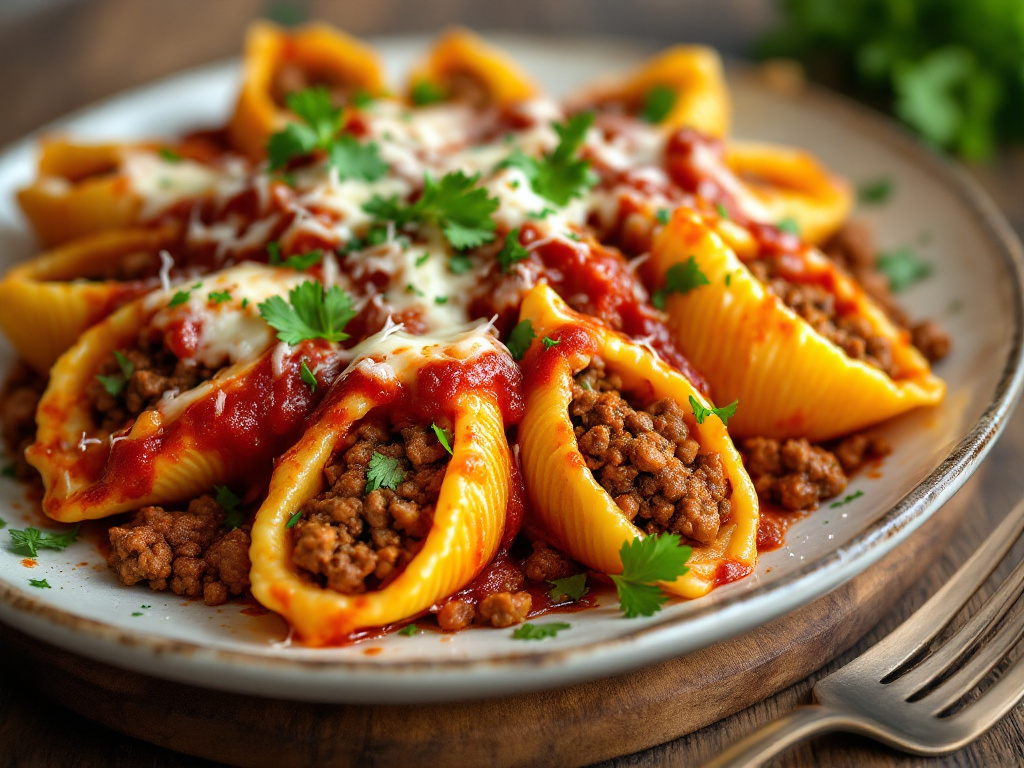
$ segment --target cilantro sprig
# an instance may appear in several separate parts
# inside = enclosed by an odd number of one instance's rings
[[[286,97],[287,106],[302,122],[289,122],[283,130],[271,135],[268,141],[267,150],[270,170],[278,170],[296,158],[307,156],[318,150],[326,152],[328,165],[337,172],[339,180],[351,179],[374,182],[385,174],[389,168],[380,156],[378,144],[371,142],[363,144],[349,134],[338,135],[342,129],[342,110],[332,105],[330,94],[325,87],[315,87],[290,93]]]
[[[382,488],[395,490],[405,477],[405,473],[401,466],[400,461],[396,458],[391,458],[374,451],[368,465],[365,489],[367,493]]]
[[[546,582],[552,586],[548,593],[549,598],[555,603],[559,603],[567,601],[577,602],[590,591],[586,586],[586,573],[581,573],[575,575]]]
[[[550,622],[552,623],[538,624],[524,623],[515,630],[512,635],[513,639],[520,640],[540,640],[555,637],[560,632],[571,628],[571,624],[564,622]]]
[[[241,498],[234,493],[228,486],[224,485],[214,486],[215,498],[216,503],[225,511],[225,517],[224,524],[229,528],[234,529],[240,527],[244,521],[243,512],[241,508]]]
[[[515,264],[528,258],[530,253],[525,247],[521,245],[519,240],[520,232],[520,228],[515,228],[508,233],[502,248],[497,255],[497,259],[501,267],[502,272],[506,274],[511,271]]]
[[[623,568],[622,573],[610,576],[617,589],[621,609],[627,618],[653,615],[659,611],[668,598],[657,585],[658,582],[671,582],[688,572],[689,568],[685,565],[692,553],[692,547],[681,545],[679,535],[664,533],[624,542],[619,553]]]
[[[673,292],[683,294],[704,285],[709,285],[710,281],[700,268],[695,257],[691,255],[684,264],[675,264],[666,271],[664,287],[655,291],[651,296],[651,304],[659,309],[665,309],[668,295]]]
[[[272,296],[258,305],[259,312],[269,325],[275,329],[279,340],[293,345],[309,339],[323,339],[334,342],[342,341],[350,337],[343,330],[345,326],[356,314],[351,297],[337,286],[333,286],[327,291],[319,282],[307,281],[290,290],[288,302],[279,296]]]
[[[647,91],[639,114],[640,118],[646,122],[653,124],[660,123],[667,117],[674,107],[677,97],[675,89],[665,85],[656,85]]]
[[[386,198],[376,195],[363,205],[363,210],[380,222],[394,222],[398,229],[412,223],[437,225],[451,245],[458,251],[477,247],[494,239],[495,223],[491,216],[498,209],[499,201],[489,196],[487,190],[476,185],[481,175],[468,176],[462,170],[446,174],[439,181],[427,172],[424,177],[424,188],[420,197],[412,204],[401,203],[397,195]]]
[[[513,329],[506,342],[506,346],[514,360],[521,361],[531,343],[536,337],[531,321],[527,319],[518,323]]]
[[[571,199],[581,196],[598,182],[598,176],[592,171],[590,160],[580,159],[578,155],[586,134],[594,119],[594,113],[587,111],[573,116],[563,123],[552,124],[559,137],[559,143],[555,149],[538,158],[527,155],[520,150],[516,150],[498,167],[516,167],[524,172],[534,192],[558,206],[566,206]]]
[[[63,533],[47,533],[33,527],[29,527],[23,530],[11,529],[9,532],[12,540],[12,544],[15,551],[33,558],[38,557],[38,549],[51,549],[61,551],[76,541],[80,527],[80,523],[70,531]]]
[[[133,362],[126,357],[120,352],[115,350],[113,354],[121,372],[108,375],[97,375],[96,378],[110,397],[118,397],[123,391],[128,382],[134,373],[135,366]]]
[[[735,400],[726,406],[707,408],[700,404],[693,395],[689,395],[689,400],[695,419],[698,424],[703,424],[706,419],[712,415],[717,416],[726,426],[728,423],[728,419],[735,414],[738,406],[738,400]]]

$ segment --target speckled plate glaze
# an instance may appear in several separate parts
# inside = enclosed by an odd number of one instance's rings
[[[46,642],[126,668],[196,685],[273,697],[326,702],[409,703],[496,696],[575,683],[647,665],[734,636],[808,602],[869,567],[908,536],[961,486],[992,446],[1020,392],[1022,379],[1022,251],[992,203],[952,165],[919,148],[897,128],[859,107],[813,91],[787,97],[768,90],[750,73],[736,71],[731,78],[736,136],[807,147],[855,183],[885,175],[893,179],[896,192],[886,205],[862,212],[874,223],[882,248],[912,245],[934,266],[933,275],[902,296],[913,316],[938,318],[954,336],[953,353],[936,370],[950,385],[944,405],[889,422],[880,431],[896,448],[877,478],[858,477],[847,491],[865,494],[840,508],[824,507],[791,527],[785,548],[763,555],[754,575],[692,603],[675,603],[650,619],[625,620],[613,604],[573,615],[541,618],[538,623],[568,619],[573,626],[552,639],[532,642],[514,641],[510,630],[476,629],[451,636],[425,632],[413,637],[392,636],[338,649],[309,649],[290,643],[284,622],[234,603],[214,609],[172,595],[118,585],[93,543],[82,540],[63,552],[41,551],[36,568],[27,568],[5,540],[0,546],[0,620]],[[223,123],[231,110],[239,76],[235,62],[194,71],[113,99],[50,126],[87,139],[159,136]],[[552,93],[561,94],[597,75],[623,70],[649,52],[649,46],[624,40],[497,37]],[[34,247],[12,195],[33,176],[34,148],[31,136],[0,155],[0,262],[4,267],[31,254]],[[40,524],[39,516],[16,483],[0,479],[0,516],[13,528]],[[428,43],[424,38],[391,38],[378,42],[396,80]],[[5,342],[0,350],[0,368],[9,368],[13,356]],[[28,579],[46,578],[52,589],[32,589]]]

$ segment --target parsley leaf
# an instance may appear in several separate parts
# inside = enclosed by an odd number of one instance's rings
[[[560,339],[552,339],[546,336],[541,340],[545,349],[549,349],[554,346],[560,345]]]
[[[419,630],[417,626],[413,624],[409,624],[398,630],[397,634],[400,635],[410,637],[419,634]]]
[[[841,507],[865,495],[863,490],[859,490],[847,495],[841,500],[830,504],[830,508],[836,508]]]
[[[172,164],[181,162],[183,158],[179,153],[167,147],[161,147],[158,151],[159,155],[164,161]]]
[[[388,166],[379,153],[379,146],[374,142],[363,144],[349,134],[344,134],[336,139],[328,149],[328,164],[336,169],[340,180],[352,179],[370,182],[382,178],[387,172]]]
[[[315,392],[318,382],[316,377],[312,370],[309,367],[306,358],[302,358],[300,365],[300,376],[303,382],[309,386],[311,392]]]
[[[341,109],[333,106],[330,92],[324,86],[317,86],[286,94],[286,101],[288,108],[300,118],[314,133],[317,145],[324,146],[337,134],[341,127]]]
[[[40,588],[51,588],[46,579],[30,579],[28,583],[33,587]]]
[[[395,490],[405,477],[405,472],[401,467],[398,459],[385,456],[374,451],[368,465],[365,489],[366,493],[382,488]]]
[[[660,581],[671,582],[689,571],[685,564],[693,553],[690,546],[680,546],[680,536],[668,533],[625,541],[619,551],[623,569],[621,574],[610,576],[618,592],[620,605],[626,617],[649,616],[659,611],[668,598],[656,584]]]
[[[799,236],[801,232],[799,224],[794,217],[787,217],[776,223],[776,228],[781,231],[784,232]]]
[[[540,159],[529,156],[516,149],[499,167],[518,167],[526,176],[534,192],[559,206],[565,206],[572,198],[581,196],[599,180],[591,169],[589,161],[576,157],[582,145],[587,131],[594,119],[594,112],[581,112],[562,123],[552,124],[560,140],[555,150],[546,154]]]
[[[932,265],[920,259],[910,247],[905,246],[895,250],[881,253],[876,260],[876,269],[887,277],[891,291],[895,293],[901,292],[931,275],[932,271]]]
[[[894,186],[891,177],[880,177],[880,178],[862,183],[857,187],[857,194],[859,202],[870,205],[879,204],[886,202],[892,194]]]
[[[439,427],[436,423],[432,423],[431,427],[439,442],[451,456],[453,454],[449,433],[445,430]]]
[[[43,532],[33,527],[29,527],[23,530],[17,530],[13,529],[9,531],[14,549],[33,558],[38,556],[38,549],[52,549],[61,551],[71,544],[76,541],[80,526],[79,524],[73,529],[65,533],[55,534]]]
[[[673,292],[684,294],[703,285],[709,285],[710,281],[700,268],[695,257],[691,255],[684,264],[675,264],[666,271],[665,280],[665,287],[657,290],[651,295],[651,303],[658,309],[664,310],[666,305],[668,295]]]
[[[400,228],[414,221],[439,226],[450,244],[457,250],[472,248],[494,240],[495,223],[491,217],[498,207],[500,201],[489,196],[486,189],[476,186],[480,174],[468,176],[461,171],[446,174],[439,182],[428,173],[424,177],[424,189],[419,199],[411,205],[400,204],[397,196],[386,198],[376,195],[363,205],[363,210],[375,217],[379,221],[392,221]]]
[[[230,301],[231,297],[229,289],[218,292],[208,292],[208,300],[213,302],[217,305]]]
[[[110,396],[116,398],[123,392],[124,388],[134,372],[134,363],[131,361],[120,352],[115,350],[113,354],[120,368],[120,373],[108,375],[96,375],[96,378]]]
[[[356,315],[351,297],[337,286],[332,286],[327,292],[319,282],[307,281],[290,290],[288,303],[281,296],[272,296],[258,305],[260,315],[276,330],[278,339],[289,344],[297,344],[303,340],[320,338],[335,342],[350,338],[342,329]]]
[[[506,346],[514,359],[518,361],[522,359],[536,335],[533,329],[531,321],[527,319],[520,322],[514,327],[506,342]]]
[[[727,425],[729,418],[735,414],[738,406],[738,399],[725,406],[708,408],[703,406],[695,399],[693,395],[689,395],[689,402],[692,408],[695,419],[698,424],[703,424],[706,418],[711,415],[715,415],[721,420],[723,424]]]
[[[555,603],[559,603],[568,600],[575,602],[579,601],[589,590],[586,586],[586,573],[581,573],[573,576],[546,582],[552,586],[548,593],[549,598]]]
[[[554,637],[560,632],[571,628],[571,624],[563,622],[550,622],[552,623],[538,624],[524,623],[515,630],[512,635],[513,639],[522,640],[540,640]]]
[[[172,297],[168,306],[171,308],[181,305],[188,301],[193,291],[201,287],[203,283],[197,282],[186,290],[178,290]]]
[[[419,80],[413,85],[410,95],[413,104],[417,106],[424,106],[443,101],[447,98],[444,91],[434,84],[426,80]]]
[[[272,242],[267,244],[267,248],[269,255],[269,264],[273,266],[285,266],[290,267],[296,271],[305,271],[319,263],[322,258],[322,251],[318,249],[299,255],[293,255],[282,259],[279,242]]]
[[[520,228],[515,228],[508,233],[502,248],[497,255],[497,259],[501,267],[502,272],[506,274],[511,271],[515,263],[527,259],[531,253],[525,247],[521,245],[519,240],[520,232]]]
[[[473,262],[468,256],[457,254],[449,258],[448,263],[449,271],[456,275],[465,273],[473,268]],[[417,267],[419,264],[419,259],[417,259]]]
[[[286,165],[293,158],[307,155],[313,152],[318,146],[317,133],[308,126],[296,123],[289,123],[283,130],[271,135],[267,145],[267,152],[270,170],[276,170]]]
[[[673,88],[663,85],[655,85],[646,93],[639,116],[645,121],[652,124],[661,123],[669,114],[676,103],[676,93]]]
[[[243,511],[240,509],[241,499],[225,485],[218,485],[213,488],[215,495],[215,502],[226,512],[224,523],[227,527],[233,529],[238,528],[244,521]]]

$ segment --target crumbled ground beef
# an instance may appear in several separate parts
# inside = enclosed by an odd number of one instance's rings
[[[480,624],[485,624],[498,628],[505,628],[525,621],[532,606],[532,596],[526,591],[504,591],[485,595],[476,606],[466,600],[451,600],[441,607],[436,616],[440,628],[445,631],[458,631],[467,627],[475,621]]]
[[[855,434],[827,447],[810,444],[806,439],[791,439],[783,441],[760,437],[746,439],[741,446],[746,468],[759,494],[788,510],[813,509],[821,501],[829,499],[841,493],[847,485],[848,474],[860,469],[867,462],[887,455],[891,450],[886,441],[863,434]]]
[[[934,363],[944,358],[950,350],[950,337],[934,320],[927,320],[913,325],[904,311],[897,303],[891,291],[887,277],[878,271],[876,265],[878,252],[870,226],[864,220],[851,219],[822,247],[825,254],[851,274],[870,296],[876,301],[895,323],[911,332],[912,342],[930,362]]]
[[[152,589],[159,591],[170,589],[176,594],[193,598],[201,596],[208,605],[220,605],[231,595],[240,595],[248,589],[250,564],[249,558],[250,534],[244,527],[228,530],[223,527],[224,511],[211,496],[206,495],[193,500],[186,511],[171,511],[155,506],[141,508],[126,525],[112,527],[109,531],[111,548],[107,561],[123,584],[130,586],[145,580]]]
[[[293,529],[295,546],[292,560],[298,567],[315,576],[320,583],[345,594],[355,594],[382,587],[398,575],[419,550],[431,527],[434,511],[450,456],[430,430],[421,426],[406,427],[395,433],[384,422],[363,422],[357,430],[355,443],[337,456],[325,470],[327,490],[309,501],[302,507],[302,517]],[[382,487],[366,492],[368,468],[374,453],[395,461],[403,476],[394,489]]]
[[[873,332],[869,322],[860,316],[841,313],[836,305],[834,295],[823,286],[816,284],[790,281],[780,273],[780,261],[777,257],[755,260],[747,264],[753,275],[795,313],[807,322],[816,332],[841,348],[850,358],[863,361],[880,369],[890,376],[895,374],[890,340]]]
[[[165,346],[160,336],[152,336],[147,328],[140,336],[137,347],[118,350],[132,365],[133,372],[115,396],[97,378],[88,384],[87,393],[92,402],[96,422],[105,431],[116,432],[145,410],[154,408],[167,391],[184,392],[213,377],[219,368],[212,368],[180,360]],[[110,377],[124,377],[120,362],[113,355],[101,367],[99,375]]]
[[[527,579],[542,584],[574,575],[580,570],[574,561],[552,547],[541,541],[534,541],[533,546],[533,552],[525,561],[524,572]]]
[[[579,449],[595,478],[612,497],[627,517],[648,534],[671,532],[702,544],[713,542],[717,537],[720,526],[729,516],[731,488],[719,453],[700,453],[700,446],[689,434],[682,406],[668,398],[643,405],[628,402],[621,394],[622,384],[620,377],[606,372],[602,359],[594,358],[589,366],[575,377],[569,409]]]
[[[25,461],[24,450],[35,441],[36,425],[35,416],[39,401],[46,387],[47,379],[19,361],[12,370],[0,393],[0,433],[5,451],[13,464],[15,477],[22,481],[38,480],[38,473]]]
[[[747,470],[759,494],[774,501],[787,510],[813,509],[820,501],[838,495],[846,488],[847,478],[836,456],[820,447],[812,445],[804,438],[781,441],[768,438],[756,437],[743,441],[741,448]]]

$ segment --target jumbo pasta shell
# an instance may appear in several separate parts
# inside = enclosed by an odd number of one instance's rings
[[[95,278],[113,270],[124,260],[139,256],[155,258],[156,253],[174,242],[176,234],[173,227],[102,232],[65,244],[12,268],[0,282],[0,326],[19,354],[37,371],[45,373],[61,354],[71,346],[85,330],[108,315],[115,309],[152,288],[154,280],[139,280],[124,282]]]
[[[891,378],[878,368],[850,357],[786,306],[762,285],[728,246],[691,211],[679,208],[655,241],[646,268],[652,286],[663,286],[667,270],[692,258],[710,284],[667,296],[668,326],[684,352],[709,381],[715,398],[720,404],[739,400],[739,408],[730,421],[730,430],[735,436],[805,437],[813,441],[827,440],[864,428],[911,409],[940,402],[945,394],[945,383],[931,373],[928,363],[911,344],[907,333],[896,328],[861,288],[821,255],[809,249],[801,256],[809,268],[831,286],[838,300],[852,307],[852,311],[869,322],[873,331],[891,341],[896,377]]]
[[[416,616],[468,584],[495,555],[503,534],[510,489],[511,458],[505,435],[498,380],[482,381],[472,388],[459,388],[439,397],[425,397],[417,382],[419,373],[439,364],[468,369],[476,355],[461,342],[440,344],[399,334],[382,346],[375,336],[362,345],[372,357],[355,361],[337,381],[315,424],[280,461],[252,531],[252,593],[266,607],[282,614],[310,646],[342,642],[359,628],[384,626]],[[323,470],[359,421],[377,409],[393,408],[407,387],[415,387],[403,397],[416,399],[425,418],[453,424],[453,453],[447,467],[430,530],[419,551],[395,579],[378,590],[350,596],[319,586],[300,573],[292,562],[293,546],[287,522],[323,488]],[[501,359],[498,365],[515,366],[494,340],[483,342],[485,355]]]
[[[632,73],[620,78],[594,83],[571,100],[576,103],[601,107],[602,103],[613,102],[622,104],[628,112],[639,113],[653,88],[665,88],[674,94],[674,101],[657,124],[667,129],[693,128],[708,136],[723,137],[728,133],[731,115],[731,106],[720,57],[713,49],[700,46],[674,46],[650,58]]]
[[[688,410],[690,396],[708,408],[708,402],[690,382],[647,349],[569,309],[552,290],[542,285],[533,289],[523,302],[520,317],[531,321],[538,340],[547,337],[559,342],[548,348],[536,340],[524,360],[526,371],[526,408],[519,434],[523,471],[532,512],[559,547],[590,568],[606,574],[622,573],[619,551],[622,545],[644,535],[628,518],[592,474],[580,452],[569,415],[572,377],[597,354],[622,378],[624,387],[650,391],[657,398],[669,397]],[[694,547],[688,572],[674,582],[660,585],[668,592],[688,598],[701,597],[715,586],[721,568],[736,567],[749,574],[757,559],[756,541],[759,515],[757,495],[725,426],[718,418],[707,418],[699,425],[690,415],[687,424],[704,452],[719,452],[732,488],[730,516],[713,543]]]
[[[801,150],[762,143],[731,141],[726,146],[725,164],[744,182],[745,188],[768,213],[770,223],[791,219],[798,225],[801,237],[807,242],[817,244],[826,240],[839,229],[847,218],[853,205],[853,195],[849,184],[828,172],[811,153]]]
[[[356,92],[362,91],[371,96],[381,95],[384,90],[383,69],[375,52],[367,45],[325,24],[313,23],[288,32],[269,22],[260,21],[252,24],[247,34],[243,64],[243,81],[234,113],[228,125],[228,132],[233,146],[253,160],[263,159],[268,138],[288,123],[290,112],[280,104],[281,91],[300,90],[304,85],[328,84]],[[297,89],[278,83],[286,67],[292,67],[301,82]]]
[[[428,83],[450,99],[467,101],[479,105],[490,104],[505,105],[533,98],[540,90],[514,61],[470,31],[460,28],[448,31],[437,41],[425,60],[409,74],[410,99],[418,84]]]
[[[49,383],[37,409],[37,440],[26,451],[27,461],[39,471],[44,484],[43,511],[62,523],[99,518],[153,504],[187,500],[211,489],[214,484],[242,480],[269,468],[271,460],[301,432],[304,419],[319,399],[300,378],[301,360],[330,377],[337,346],[321,342],[306,342],[294,347],[277,344],[272,329],[259,317],[257,304],[269,296],[285,292],[303,279],[298,273],[248,263],[202,279],[186,302],[169,306],[177,290],[158,290],[125,306],[89,330],[54,364]],[[87,389],[115,350],[133,347],[142,331],[159,319],[181,345],[198,336],[197,358],[204,343],[226,345],[228,364],[196,387],[164,398],[114,434],[101,427]],[[230,301],[209,304],[204,315],[195,314],[210,292],[229,291]]]

